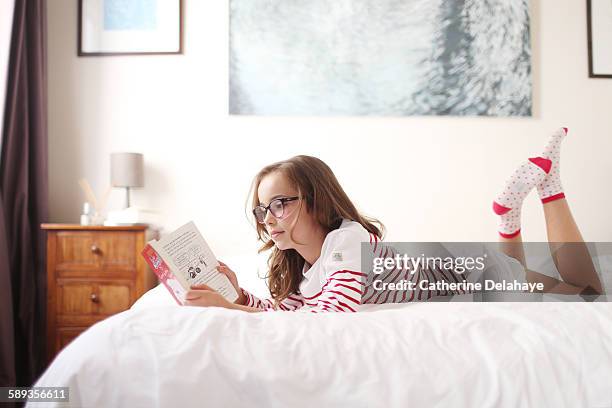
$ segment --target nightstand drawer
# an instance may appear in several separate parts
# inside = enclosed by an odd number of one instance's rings
[[[136,256],[138,252],[136,246],[137,234],[131,233],[77,231],[63,231],[57,233],[57,238],[55,258],[57,272],[66,276],[77,276],[84,271],[100,270],[128,274],[133,273],[136,268]]]
[[[101,316],[108,316],[128,309],[136,299],[134,288],[132,282],[128,281],[97,282],[87,281],[58,279],[56,285],[56,311],[59,324],[87,324]]]

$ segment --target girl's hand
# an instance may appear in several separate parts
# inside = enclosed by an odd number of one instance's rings
[[[218,261],[220,265],[217,268],[218,271],[226,276],[229,280],[235,289],[238,294],[238,299],[234,302],[237,304],[244,305],[246,302],[246,298],[241,289],[238,283],[236,274],[224,263],[220,261]]]
[[[184,305],[188,306],[215,307],[233,308],[233,304],[226,300],[223,296],[213,289],[206,285],[192,285],[185,295],[185,300]]]

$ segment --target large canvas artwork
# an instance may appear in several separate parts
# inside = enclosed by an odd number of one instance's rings
[[[381,116],[441,115],[531,116],[532,110],[531,54],[529,24],[529,0],[230,0],[230,83],[229,110],[232,115],[375,115]]]

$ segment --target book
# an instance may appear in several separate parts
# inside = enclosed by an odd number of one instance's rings
[[[184,297],[191,285],[205,284],[218,292],[232,303],[238,298],[238,294],[228,278],[216,269],[219,263],[194,222],[190,222],[158,240],[149,241],[142,251],[142,255],[148,264],[179,305],[184,304]]]

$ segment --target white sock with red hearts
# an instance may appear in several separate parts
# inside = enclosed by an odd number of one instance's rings
[[[565,197],[560,178],[560,152],[562,142],[568,132],[568,128],[560,128],[552,135],[542,155],[545,158],[549,159],[552,163],[551,169],[549,173],[542,182],[537,185],[537,189],[542,203],[545,203],[557,200]]]
[[[521,223],[520,225],[522,203],[531,190],[543,181],[549,172],[552,164],[551,160],[541,157],[530,158],[517,169],[507,181],[504,189],[501,194],[497,197],[493,203],[493,210],[500,218],[498,229],[499,234],[505,238],[512,238],[516,236],[520,233]]]

